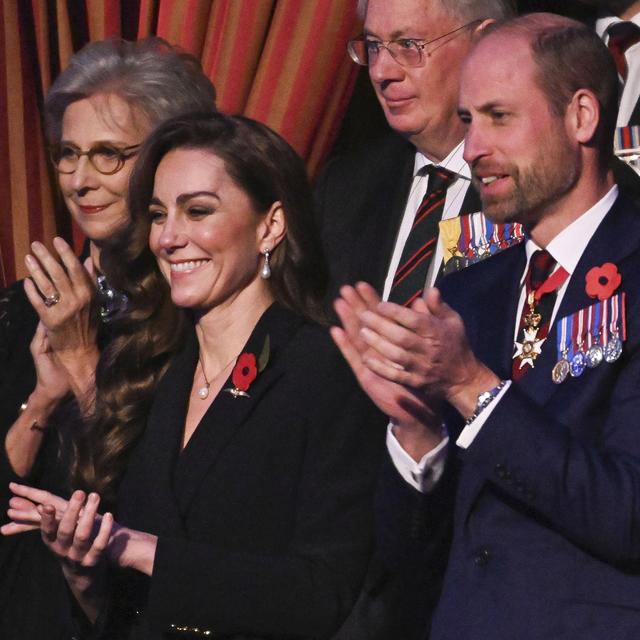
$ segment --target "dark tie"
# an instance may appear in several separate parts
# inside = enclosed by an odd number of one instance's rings
[[[532,254],[525,280],[526,293],[518,327],[517,340],[522,342],[526,316],[532,312],[527,300],[530,293],[535,291],[545,282],[552,272],[556,263],[553,257],[545,250],[537,250]],[[547,337],[549,329],[551,316],[557,295],[557,289],[544,294],[535,306],[535,313],[541,315],[541,320],[535,337],[539,340]],[[521,360],[515,357],[512,362],[512,379],[517,380],[527,371],[531,368],[529,364],[520,367]]]
[[[609,36],[608,47],[614,59],[619,74],[623,81],[626,81],[628,70],[625,54],[628,48],[640,41],[640,27],[633,23],[624,21],[626,22],[619,22],[611,26],[607,31]]]
[[[435,250],[438,237],[439,223],[443,214],[447,188],[458,175],[436,165],[430,165],[421,171],[421,175],[428,175],[429,179],[426,193],[416,212],[413,224],[402,252],[389,295],[389,301],[408,306],[421,295],[424,288],[428,269],[431,261],[431,257]]]

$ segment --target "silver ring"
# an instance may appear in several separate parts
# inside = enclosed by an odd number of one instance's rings
[[[57,304],[60,300],[60,296],[59,292],[56,291],[55,293],[51,295],[44,298],[44,303],[47,308],[51,307]]]

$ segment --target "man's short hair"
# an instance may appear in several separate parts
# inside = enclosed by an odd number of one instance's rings
[[[459,19],[465,24],[478,19],[486,19],[503,20],[516,15],[514,0],[439,0],[443,8],[451,15]],[[365,19],[368,4],[369,0],[358,0],[357,7],[359,17],[363,20]]]
[[[596,33],[585,25],[574,20],[550,13],[539,13],[522,16],[496,25],[486,33],[485,37],[501,34],[523,37],[529,42],[533,60],[537,67],[537,81],[539,87],[547,97],[552,113],[560,117],[564,116],[568,106],[576,91],[588,88],[596,97],[600,106],[600,119],[594,140],[595,146],[601,153],[601,160],[608,162],[613,152],[613,137],[617,119],[618,105],[618,78],[615,64],[608,50]]]

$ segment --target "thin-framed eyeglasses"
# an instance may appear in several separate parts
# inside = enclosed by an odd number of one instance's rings
[[[440,36],[431,40],[427,40],[412,38],[402,38],[386,41],[377,40],[364,35],[349,41],[347,46],[348,52],[353,61],[362,66],[374,64],[381,50],[386,49],[396,62],[405,67],[421,67],[425,62],[425,54],[428,58],[435,48],[431,51],[425,51],[426,46],[436,43],[465,29],[481,23],[482,19],[476,19]]]
[[[70,143],[60,143],[49,148],[50,156],[54,166],[58,173],[69,174],[76,172],[81,156],[86,156],[93,167],[100,173],[106,175],[113,175],[122,169],[126,161],[137,153],[140,144],[123,147],[119,147],[105,143],[99,143],[93,146],[89,150],[85,151]]]

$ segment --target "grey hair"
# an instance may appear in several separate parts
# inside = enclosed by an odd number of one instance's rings
[[[516,12],[514,0],[439,0],[443,9],[448,13],[466,23],[479,19],[486,19],[503,20],[515,16]],[[365,18],[369,0],[357,0],[357,12],[360,19],[364,21]]]
[[[158,37],[150,37],[137,42],[115,39],[89,43],[72,57],[69,65],[55,80],[44,102],[47,133],[50,143],[60,142],[64,112],[70,104],[98,93],[113,93],[121,98],[145,118],[152,127],[169,118],[190,112],[215,112],[216,89],[203,72],[200,63],[196,58]]]

